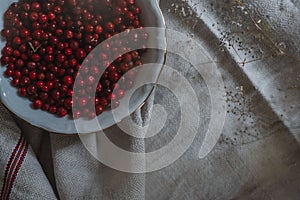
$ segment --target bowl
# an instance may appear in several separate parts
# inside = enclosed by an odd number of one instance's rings
[[[32,125],[53,133],[66,134],[77,134],[77,130],[73,119],[68,116],[61,118],[47,112],[40,110],[34,110],[31,106],[31,102],[26,98],[20,97],[17,93],[17,89],[10,84],[10,79],[4,76],[5,67],[0,67],[0,99],[4,106],[10,110],[13,114]],[[146,62],[150,61],[156,65],[153,70],[149,70],[145,73],[138,73],[138,79],[143,79],[143,77],[151,78],[155,83],[157,81],[165,61],[166,47],[166,38],[165,34],[161,34],[151,39],[151,42],[157,43],[162,50],[152,50],[143,55],[142,60]],[[142,9],[141,20],[145,27],[156,27],[161,29],[165,29],[165,24],[163,16],[158,3],[156,0],[137,0],[136,4]],[[131,98],[129,108],[129,114],[132,113],[141,107],[154,90],[155,84],[153,85],[146,85],[139,88]],[[101,130],[106,129],[112,126],[127,116],[120,117],[116,120],[113,115],[111,110],[107,110],[97,117],[98,122],[101,124]],[[9,5],[16,1],[12,0],[3,0],[1,5],[7,5],[0,8],[0,16],[3,16]],[[6,42],[1,40],[0,45],[1,50],[3,48]],[[0,22],[0,28],[3,29],[3,18]],[[124,99],[128,99],[130,97],[124,97]],[[120,102],[122,105],[122,98]]]

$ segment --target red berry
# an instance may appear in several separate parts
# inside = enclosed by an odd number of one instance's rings
[[[41,92],[39,95],[40,99],[44,101],[46,101],[49,97],[48,93],[44,92]]]
[[[33,54],[32,56],[32,60],[36,62],[40,61],[41,57],[39,54]]]
[[[47,15],[49,20],[55,20],[56,16],[53,12],[48,12],[48,14]]]
[[[50,106],[49,111],[50,113],[55,114],[56,114],[57,110],[57,107],[55,106]]]
[[[79,99],[79,106],[85,107],[86,106],[88,101],[87,100],[87,99],[83,97]]]
[[[80,48],[80,49],[77,50],[76,53],[77,58],[82,59],[84,59],[86,57],[86,53],[85,50]]]
[[[114,31],[114,27],[115,27],[113,23],[111,22],[107,22],[105,25],[106,30],[110,32],[113,32]]]
[[[41,6],[40,3],[36,2],[33,2],[31,5],[31,10],[36,11],[40,11],[41,10]]]
[[[46,49],[46,53],[49,54],[53,54],[54,52],[54,48],[52,46],[48,46]]]
[[[60,14],[62,12],[62,8],[59,6],[55,6],[54,9],[54,13],[56,14]]]
[[[116,82],[120,79],[120,75],[116,72],[111,72],[109,75],[110,80],[114,82]]]
[[[42,81],[38,81],[37,83],[37,87],[40,88],[41,88],[46,84]]]
[[[14,70],[14,74],[13,77],[16,78],[21,78],[22,77],[22,73],[18,70],[16,70],[15,72]]]
[[[27,96],[27,91],[25,87],[22,87],[18,89],[18,94],[23,97]]]
[[[81,116],[81,112],[79,111],[74,111],[73,114],[73,118],[75,119],[79,119]]]
[[[42,87],[42,91],[47,92],[49,91],[49,87],[45,85],[43,86]]]
[[[116,95],[114,93],[110,93],[108,96],[108,99],[111,100],[116,100]]]
[[[5,38],[9,38],[11,36],[11,32],[10,29],[4,29],[1,31],[1,35]]]
[[[46,85],[50,91],[53,87],[54,89],[54,82],[52,81],[48,81],[46,84]]]
[[[67,91],[67,95],[70,97],[72,97],[74,93],[73,90],[70,89]]]
[[[90,24],[87,24],[85,27],[85,31],[88,33],[92,33],[94,31],[94,27]]]
[[[102,34],[103,30],[102,26],[101,25],[97,25],[95,29],[95,32],[98,34]]]
[[[27,88],[27,92],[29,95],[33,95],[36,94],[37,90],[36,86],[34,85],[29,85]]]
[[[47,111],[49,111],[50,107],[50,105],[48,104],[43,104],[42,109],[42,110]]]
[[[100,105],[96,105],[95,109],[96,113],[96,115],[101,115],[99,114],[103,113],[103,111],[104,111],[102,106]]]
[[[33,104],[33,108],[36,109],[40,109],[42,107],[43,103],[41,100],[37,99],[38,100],[34,100]]]
[[[39,17],[38,13],[36,12],[31,12],[29,16],[29,18],[33,21],[37,21]]]
[[[89,120],[90,119],[94,119],[96,116],[97,115],[93,112],[89,112],[88,115]]]
[[[17,36],[17,38],[16,36],[13,40],[13,44],[16,45],[20,45],[22,42],[21,38]]]
[[[1,52],[2,52],[2,55],[7,56],[8,56],[12,55],[13,51],[13,48],[12,47],[7,45],[7,46],[4,47]]]
[[[15,49],[13,53],[14,57],[19,58],[21,55],[20,51],[16,50]]]
[[[35,80],[37,77],[37,73],[35,71],[31,71],[30,73],[29,71],[29,77],[31,80]]]
[[[26,86],[30,84],[30,82],[31,82],[29,77],[24,76],[24,77],[21,78],[20,83],[21,86]]]
[[[64,83],[67,85],[72,85],[74,81],[72,76],[65,76],[64,79]]]
[[[14,71],[10,69],[6,69],[5,74],[5,76],[10,77],[14,75]]]
[[[126,13],[126,19],[131,21],[135,19],[135,17],[133,13],[129,11],[129,12]]]
[[[65,98],[64,105],[65,107],[70,110],[71,108],[72,110],[73,102],[72,98],[67,98],[66,100]]]
[[[68,114],[66,109],[62,107],[61,106],[58,110],[58,114],[60,117],[64,117]]]
[[[11,84],[15,87],[19,86],[20,80],[21,79],[15,78],[11,81]]]
[[[73,31],[69,30],[66,30],[64,34],[65,38],[69,40],[73,38],[74,36],[74,35]]]
[[[73,53],[72,49],[70,48],[65,48],[64,53],[66,56],[71,56]]]
[[[120,99],[121,98],[123,97],[125,93],[124,90],[120,89],[117,91],[117,94]]]
[[[61,63],[64,63],[66,60],[67,59],[65,55],[63,54],[59,54],[57,57],[57,61]]]
[[[38,19],[40,23],[44,23],[48,22],[48,16],[46,14],[42,14],[38,17],[40,18]]]
[[[89,85],[93,85],[96,81],[95,77],[93,76],[88,76],[86,81],[87,81],[88,86]]]

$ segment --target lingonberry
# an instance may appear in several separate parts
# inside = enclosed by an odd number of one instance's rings
[[[38,21],[41,23],[47,23],[48,21],[48,16],[45,14],[41,14],[39,17]]]
[[[21,38],[17,36],[13,39],[13,44],[17,46],[19,46],[22,42]]]
[[[105,25],[106,30],[109,32],[113,32],[115,27],[115,25],[111,22],[107,22]]]
[[[89,120],[90,119],[94,119],[96,117],[96,113],[92,112],[89,112],[88,115]],[[101,113],[100,112],[100,114],[101,114]]]
[[[53,87],[54,89],[54,82],[52,81],[48,81],[47,80],[46,85],[50,91]]]
[[[71,39],[75,36],[74,35],[73,31],[69,30],[66,30],[64,34],[66,39],[70,40]]]
[[[101,25],[97,25],[95,29],[95,33],[100,34],[102,34],[103,30],[102,26]]]
[[[16,62],[16,67],[18,68],[22,68],[24,65],[24,61],[20,59],[19,58]]]
[[[2,52],[1,50],[2,55],[7,56],[8,56],[12,55],[14,50],[11,46],[7,45],[2,49]]]
[[[6,69],[5,74],[5,76],[10,77],[12,77],[14,75],[14,71],[11,69]]]
[[[51,92],[51,95],[53,99],[58,100],[60,97],[60,92],[57,90],[55,90]]]
[[[33,108],[36,109],[40,109],[42,107],[43,103],[41,100],[37,99],[35,100],[34,100],[33,104]]]
[[[39,96],[42,101],[46,101],[49,97],[48,93],[44,92],[41,92],[39,95]]]
[[[22,68],[24,65],[24,61],[20,59],[19,58],[16,62],[16,67],[18,68]]]
[[[29,76],[30,80],[34,80],[37,79],[37,72],[33,71],[31,71],[30,73],[29,71]]]
[[[13,55],[15,58],[19,58],[21,55],[21,54],[19,50],[15,50],[13,51]]]
[[[27,91],[25,87],[22,87],[18,89],[18,94],[23,97],[26,97],[27,95]]]
[[[50,107],[50,105],[48,104],[43,104],[43,105],[41,109],[45,111],[48,111]]]
[[[88,102],[86,98],[84,97],[83,97],[79,99],[79,106],[84,107],[86,106]]]
[[[37,87],[34,85],[32,84],[27,87],[27,92],[29,95],[33,95],[36,94],[37,90]]]
[[[20,80],[20,85],[22,86],[26,86],[30,84],[31,82],[29,77],[23,76]]]
[[[37,81],[36,86],[37,84],[37,87],[41,89],[45,84],[43,81]]]
[[[53,46],[47,46],[46,51],[47,54],[53,54],[54,53],[54,49]]]
[[[12,34],[10,29],[4,29],[1,31],[1,35],[5,38],[9,38],[11,35]]]
[[[64,106],[69,110],[72,109],[73,103],[73,102],[72,98],[66,98],[64,102]]]
[[[65,76],[63,80],[66,85],[72,85],[74,81],[72,76]]]
[[[48,12],[47,17],[48,15],[48,19],[52,21],[53,20],[55,20],[56,16],[53,12]]]
[[[39,17],[38,13],[36,12],[31,12],[29,15],[30,20],[33,21],[37,21]]]
[[[38,54],[33,54],[31,58],[34,62],[39,62],[41,58],[42,57]]]
[[[88,24],[85,26],[85,30],[87,33],[91,33],[94,32],[94,26],[90,25],[92,24]]]
[[[82,116],[81,111],[78,110],[73,112],[73,117],[74,119],[78,119]]]
[[[30,8],[32,9],[30,10],[36,11],[40,11],[41,10],[41,6],[39,2],[34,2],[32,3]]]
[[[80,60],[85,58],[86,57],[86,53],[84,49],[80,48],[81,49],[77,49],[76,54],[77,58],[80,59]]]
[[[12,86],[17,87],[19,86],[20,81],[21,80],[17,78],[13,78],[13,80],[11,82]]]
[[[49,111],[50,113],[55,114],[56,114],[57,110],[57,107],[55,106],[50,106]]]
[[[62,107],[61,106],[58,110],[58,115],[59,117],[63,117],[67,115],[68,113],[66,109]]]
[[[73,53],[72,48],[65,48],[64,50],[64,54],[67,56],[69,56],[73,55]]]
[[[57,54],[57,61],[60,63],[64,63],[66,61],[67,57],[63,54],[59,54],[58,56]]]
[[[17,70],[15,70],[13,76],[13,78],[21,78],[22,76],[22,75],[21,71]]]

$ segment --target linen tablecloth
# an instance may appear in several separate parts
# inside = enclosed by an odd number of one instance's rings
[[[211,153],[200,160],[199,149],[201,145],[211,117],[210,112],[210,94],[203,78],[190,63],[173,54],[168,54],[166,65],[178,70],[191,83],[199,99],[200,111],[200,129],[190,148],[175,163],[157,171],[141,174],[132,174],[118,171],[101,164],[85,149],[78,136],[57,135],[35,128],[11,115],[2,105],[0,109],[0,186],[2,199],[212,199],[298,199],[300,195],[300,79],[300,3],[295,0],[266,1],[216,0],[205,1],[193,0],[161,0],[160,4],[166,20],[167,28],[181,32],[201,43],[217,66],[223,77],[227,110],[225,122],[221,137]],[[167,115],[167,120],[161,132],[153,137],[144,140],[131,138],[115,127],[110,130],[111,140],[125,149],[138,152],[142,151],[151,152],[168,144],[176,133],[180,119],[180,107],[176,98],[168,88],[159,85],[153,97],[142,110],[134,114],[133,119],[138,124],[146,124],[150,119],[152,103],[164,105]],[[169,83],[181,87],[170,75]],[[191,115],[190,119],[196,117]]]

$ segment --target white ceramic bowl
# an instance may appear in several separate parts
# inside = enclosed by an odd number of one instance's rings
[[[17,89],[10,85],[10,80],[3,75],[6,68],[1,66],[0,71],[0,95],[1,101],[9,110],[20,118],[35,126],[51,132],[65,134],[76,134],[77,132],[74,122],[69,116],[62,118],[56,117],[56,116],[40,110],[35,110],[31,108],[31,103],[28,99],[18,96]],[[145,27],[154,27],[165,28],[164,19],[158,4],[157,0],[136,0],[136,2],[142,11],[141,20]],[[147,74],[139,74],[139,76],[151,76],[153,80],[157,80],[161,69],[165,60],[165,51],[161,51],[154,53],[146,53],[143,59],[152,61],[155,57],[155,63],[161,66],[155,68],[156,70]],[[133,112],[142,105],[153,90],[153,86],[144,86],[139,92],[130,104],[129,112]],[[105,129],[114,125],[116,122],[112,116],[111,111],[106,111],[98,117],[98,120],[101,125],[101,129]],[[3,16],[3,14],[11,3],[16,2],[13,0],[1,0],[0,16]],[[166,50],[166,46],[165,35],[156,37],[156,42]],[[1,49],[5,46],[5,41],[1,41],[0,46]],[[3,29],[3,19],[0,22],[0,28]]]

